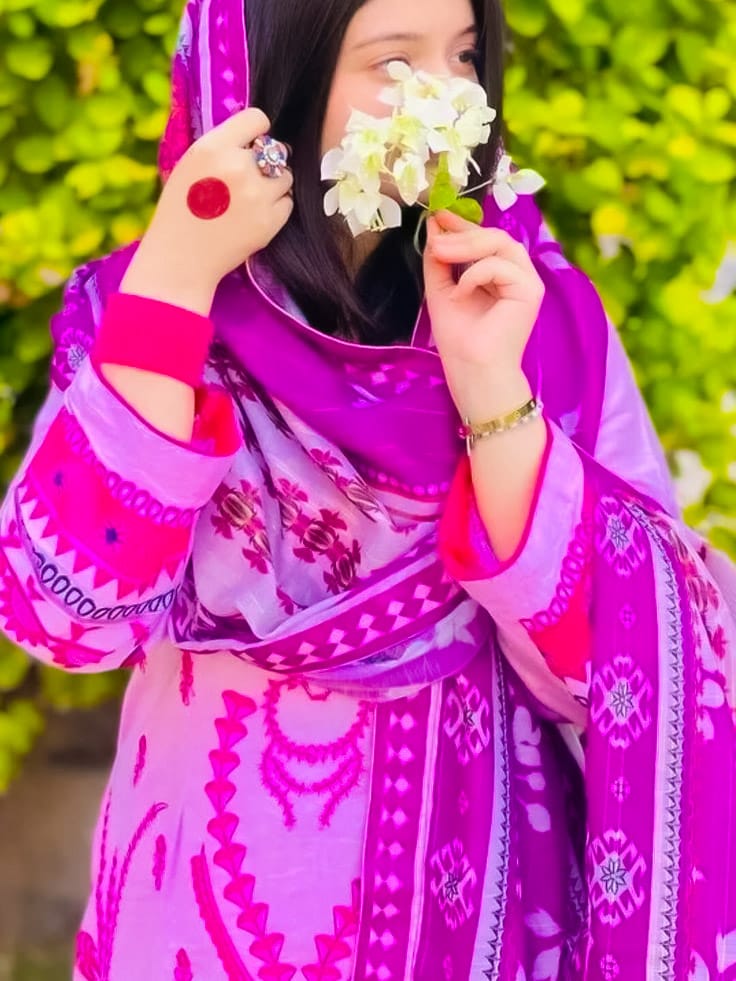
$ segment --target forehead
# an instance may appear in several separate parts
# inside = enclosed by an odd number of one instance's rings
[[[352,45],[364,44],[374,39],[418,41],[425,37],[439,35],[452,39],[472,28],[475,20],[471,0],[368,0],[359,9],[351,20],[346,36],[346,42]]]

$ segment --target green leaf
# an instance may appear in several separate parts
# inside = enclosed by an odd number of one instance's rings
[[[14,160],[21,169],[27,173],[38,174],[48,171],[54,164],[54,156],[53,143],[50,137],[38,135],[20,141],[16,144],[14,152]]]
[[[511,29],[515,32],[525,37],[536,37],[541,35],[547,24],[549,14],[545,3],[541,0],[514,0],[509,6],[506,12],[508,22]]]
[[[447,156],[444,152],[440,157],[439,164],[435,178],[429,194],[429,209],[431,213],[448,209],[458,198],[458,192],[450,179]]]
[[[33,81],[37,81],[43,78],[49,71],[53,63],[53,51],[50,41],[44,38],[33,38],[33,39],[13,41],[6,45],[5,57],[8,69],[18,76]]]
[[[468,220],[477,224],[482,224],[484,213],[480,203],[471,197],[459,197],[456,201],[448,207],[448,210]]]
[[[29,670],[32,662],[27,653],[3,638],[0,644],[0,691],[9,691],[18,686],[22,682]]]
[[[47,77],[37,85],[33,87],[32,99],[34,108],[39,118],[50,130],[60,130],[69,120],[74,108],[73,100],[69,89],[60,76],[54,74]]]

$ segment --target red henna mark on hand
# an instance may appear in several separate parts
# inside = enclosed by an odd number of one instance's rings
[[[190,210],[196,217],[204,219],[212,219],[218,217],[226,212],[230,203],[230,192],[226,182],[216,178],[205,178],[197,181],[191,185],[187,197],[187,203]]]

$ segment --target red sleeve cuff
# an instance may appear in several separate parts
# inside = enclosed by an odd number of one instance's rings
[[[210,318],[168,302],[128,293],[117,292],[110,295],[90,354],[92,362],[98,370],[103,363],[119,364],[159,373],[179,380],[195,388],[200,384],[204,366],[214,333],[214,326]]]
[[[524,531],[513,555],[502,561],[495,555],[478,509],[469,457],[464,453],[460,458],[446,499],[444,511],[440,519],[438,531],[438,550],[448,572],[456,581],[473,581],[491,578],[499,575],[517,563],[528,543],[549,464],[553,441],[552,431],[547,417],[543,416],[547,433],[547,438]]]

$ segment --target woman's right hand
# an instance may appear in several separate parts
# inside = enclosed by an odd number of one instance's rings
[[[294,206],[291,194],[293,176],[289,168],[281,177],[267,178],[259,168],[251,144],[257,137],[268,133],[270,121],[260,109],[250,108],[236,113],[198,139],[178,161],[164,186],[150,223],[120,287],[124,291],[156,295],[173,303],[200,308],[207,304],[200,297],[212,297],[221,279],[255,253],[266,247],[288,221]],[[189,208],[188,197],[192,184],[213,177],[227,185],[230,199],[225,212],[214,218],[197,217]]]

